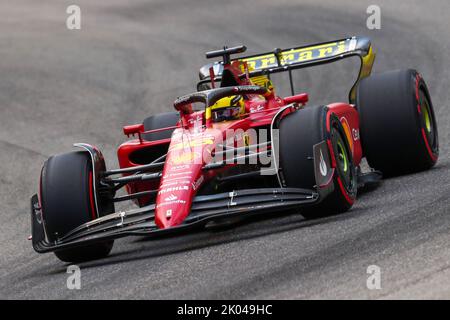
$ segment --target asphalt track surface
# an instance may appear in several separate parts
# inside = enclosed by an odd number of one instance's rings
[[[82,30],[70,31],[65,28],[66,8],[72,1],[3,1],[0,7],[0,298],[40,299],[167,298],[242,298],[331,299],[450,298],[450,233],[449,114],[447,108],[450,100],[449,23],[450,3],[446,1],[278,1],[189,1],[185,0],[171,1],[77,1],[82,10]],[[348,214],[307,222],[299,215],[272,217],[239,225],[232,229],[214,232],[207,231],[180,237],[154,241],[129,238],[116,241],[112,254],[106,259],[81,264],[81,290],[66,289],[66,266],[52,254],[39,255],[33,251],[27,237],[30,231],[29,198],[37,189],[39,172],[43,162],[50,155],[70,150],[73,142],[88,142],[98,146],[106,156],[108,168],[117,167],[115,149],[125,138],[121,132],[122,125],[141,122],[147,115],[172,109],[172,101],[178,96],[194,90],[198,69],[205,61],[204,52],[225,45],[246,44],[250,53],[342,38],[351,35],[366,35],[372,38],[377,54],[374,73],[399,68],[417,68],[428,82],[438,119],[441,151],[438,165],[430,171],[386,180],[378,189],[361,195],[357,203]],[[350,74],[345,64],[337,64],[330,72],[321,75],[314,69],[296,77],[310,92],[312,100],[319,104],[345,99],[347,92],[339,79]],[[381,30],[367,30],[366,25],[366,7],[374,2],[380,5],[382,12]],[[381,290],[368,290],[366,285],[368,265],[378,265],[382,272]]]

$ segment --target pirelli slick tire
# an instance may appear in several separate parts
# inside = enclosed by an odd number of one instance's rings
[[[114,206],[110,204],[99,208],[103,212],[97,213],[94,201],[93,178],[92,163],[89,153],[84,151],[77,151],[68,153],[52,156],[44,164],[41,175],[41,189],[40,194],[43,218],[47,237],[50,242],[56,241],[65,236],[69,232],[77,227],[98,217],[98,215],[102,215],[114,212]],[[110,252],[113,246],[113,241],[107,241],[105,242],[56,251],[55,254],[59,259],[65,262],[77,262],[97,259],[107,256]]]
[[[280,121],[280,167],[287,187],[315,189],[316,185],[313,156],[313,146],[326,140],[329,149],[331,166],[334,171],[332,176],[333,190],[329,195],[318,204],[304,209],[300,212],[307,218],[314,218],[342,213],[350,209],[355,201],[357,189],[356,171],[345,132],[338,118],[324,106],[314,106],[305,108],[289,114]]]
[[[179,112],[169,112],[167,113],[163,113],[150,116],[144,120],[143,125],[144,123],[144,130],[147,131],[169,127],[175,126],[180,119]],[[172,132],[173,134],[174,129],[169,129],[171,130],[167,130],[145,134],[141,135],[144,140],[151,141],[159,140],[171,138]]]
[[[362,80],[358,87],[356,103],[360,118],[360,126],[361,140],[364,154],[370,166],[382,172],[384,176],[390,176],[415,172],[431,168],[437,161],[439,152],[438,131],[431,98],[426,84],[417,70],[403,70],[391,71],[371,76]]]

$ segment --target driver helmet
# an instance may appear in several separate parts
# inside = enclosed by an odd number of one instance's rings
[[[234,96],[229,96],[218,100],[211,108],[212,114],[212,122],[218,122],[227,121],[240,119],[245,112],[245,105],[243,97],[240,95],[232,95]]]

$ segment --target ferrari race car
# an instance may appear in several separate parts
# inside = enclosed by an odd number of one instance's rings
[[[44,164],[41,172],[39,190],[31,199],[32,242],[34,250],[40,253],[54,252],[61,261],[74,262],[106,257],[112,249],[114,239],[130,235],[152,237],[165,236],[268,212],[293,212],[312,218],[345,212],[353,206],[359,188],[378,182],[382,177],[409,173],[429,169],[436,163],[438,156],[438,133],[430,95],[424,80],[417,71],[409,69],[370,75],[375,56],[370,39],[353,37],[335,41],[241,57],[231,56],[246,51],[245,45],[206,53],[206,58],[222,58],[201,68],[196,92],[177,98],[174,103],[175,111],[148,116],[141,124],[124,126],[124,135],[135,137],[117,148],[120,169],[107,170],[102,154],[96,147],[83,143],[74,144],[79,150],[52,156]],[[361,65],[357,79],[349,93],[349,102],[339,102],[326,105],[306,106],[309,96],[305,93],[295,94],[291,70],[327,63],[353,56],[359,57]],[[270,75],[286,71],[290,78],[291,96],[278,97]],[[125,211],[115,209],[115,203],[131,200],[136,208]],[[362,170],[361,162],[364,157],[370,167]]]

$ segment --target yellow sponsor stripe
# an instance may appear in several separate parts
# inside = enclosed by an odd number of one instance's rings
[[[347,52],[349,49],[349,45],[350,41],[346,40],[345,41],[333,42],[315,46],[296,49],[292,49],[281,52],[280,58],[282,65],[297,62],[312,61],[312,60],[334,56]],[[242,59],[241,61],[248,63],[250,68],[255,69],[262,69],[277,66],[277,59],[275,54],[266,54],[261,56]]]

